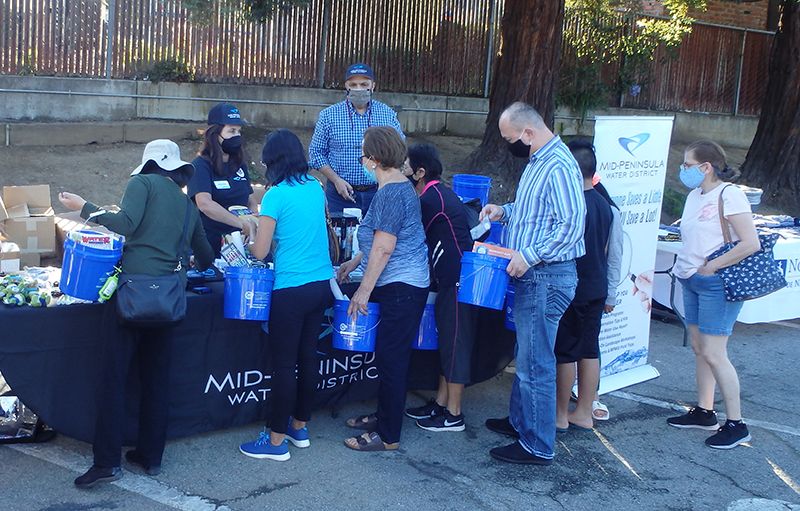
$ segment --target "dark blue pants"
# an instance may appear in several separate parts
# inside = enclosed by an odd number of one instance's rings
[[[428,293],[428,289],[397,282],[377,287],[373,291],[370,301],[380,304],[380,322],[378,326],[376,345],[376,363],[379,379],[377,418],[377,431],[384,442],[389,443],[399,442],[404,414],[407,388],[407,379],[413,340],[417,336]]]
[[[169,380],[172,328],[158,329],[131,329],[118,324],[115,299],[105,305],[103,324],[107,338],[104,347],[102,375],[98,391],[97,414],[93,446],[94,462],[96,466],[108,468],[120,466],[121,455],[126,421],[126,385],[134,356],[138,359],[138,376],[140,383],[139,422],[136,449],[147,465],[160,465],[165,447],[169,406]]]

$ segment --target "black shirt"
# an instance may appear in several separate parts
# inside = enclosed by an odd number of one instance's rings
[[[432,288],[436,289],[455,286],[459,280],[461,267],[461,257],[463,253],[471,251],[473,243],[468,224],[464,205],[458,197],[450,188],[439,182],[426,188],[420,198],[421,205],[423,226],[425,231],[431,272],[431,280]]]
[[[594,300],[606,297],[608,292],[607,271],[607,248],[611,225],[613,218],[609,203],[594,189],[583,191],[587,209],[584,237],[586,249],[586,254],[576,260],[578,283],[575,295],[575,301],[585,301]]]
[[[192,163],[195,168],[194,174],[188,185],[188,196],[194,200],[197,193],[209,193],[214,201],[227,210],[231,206],[247,206],[249,197],[253,190],[248,177],[247,168],[244,163],[237,169],[231,170],[227,162],[224,168],[225,174],[221,176],[216,175],[209,160],[201,156],[194,159]],[[219,256],[221,245],[220,239],[222,235],[236,231],[235,227],[213,220],[200,212],[202,223],[209,241],[217,257]]]

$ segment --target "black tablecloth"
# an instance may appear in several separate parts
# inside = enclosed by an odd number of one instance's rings
[[[270,358],[259,322],[223,319],[222,314],[222,283],[209,284],[213,293],[205,295],[189,294],[186,319],[176,328],[169,388],[163,390],[170,393],[170,419],[168,437],[173,438],[265,420],[269,393]],[[95,395],[101,365],[103,345],[102,313],[105,306],[97,303],[45,308],[17,308],[0,306],[0,371],[16,395],[54,429],[73,438],[91,442],[97,410]],[[322,406],[374,397],[377,389],[377,374],[372,353],[352,353],[331,348],[330,328],[327,318],[321,326],[319,349],[321,377],[316,405]],[[478,336],[473,358],[473,383],[484,381],[500,372],[513,357],[514,334],[504,329],[502,312],[482,309],[478,321]],[[409,389],[435,389],[438,382],[439,366],[437,351],[414,351],[409,381]],[[128,387],[129,419],[125,437],[129,443],[136,437],[136,419],[139,388],[131,375]]]

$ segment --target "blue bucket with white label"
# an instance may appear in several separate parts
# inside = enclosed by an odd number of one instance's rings
[[[509,279],[506,269],[509,263],[507,259],[495,256],[473,252],[465,252],[462,257],[458,293],[459,302],[466,303],[496,310],[503,310]]]
[[[261,321],[269,321],[271,298],[275,277],[274,271],[268,268],[236,267],[227,267],[225,271],[224,290],[224,318],[231,319]]]
[[[491,227],[490,232],[488,237],[485,241],[488,243],[493,243],[498,245],[503,246],[503,235],[505,230],[505,226],[499,222],[491,222]]]
[[[438,350],[438,331],[436,326],[434,304],[426,304],[420,324],[418,334],[415,338],[411,348],[418,350]]]
[[[348,351],[363,352],[374,352],[377,335],[377,328],[380,321],[380,306],[375,303],[367,303],[367,314],[357,313],[356,318],[351,318],[347,313],[350,302],[346,300],[335,300],[333,311],[332,334],[332,346],[337,349]]]
[[[122,256],[123,243],[118,237],[94,231],[85,230],[71,233],[64,241],[64,250],[60,283],[60,290],[67,295],[84,300],[97,301],[99,297],[99,290],[114,271],[115,266]],[[88,238],[106,238],[102,248],[97,244],[82,241]]]
[[[513,312],[515,298],[515,294],[514,285],[511,281],[507,289],[506,298],[506,305],[504,322],[507,329],[515,332],[516,330]]]

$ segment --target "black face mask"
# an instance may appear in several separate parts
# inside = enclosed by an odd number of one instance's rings
[[[414,179],[413,174],[406,176],[415,188],[419,182],[419,180],[418,179]]]
[[[241,147],[242,143],[242,137],[239,135],[237,135],[227,139],[223,139],[221,145],[222,151],[229,155],[238,152]]]
[[[511,154],[516,157],[523,158],[528,158],[530,155],[530,145],[523,142],[520,137],[516,142],[508,143],[508,149]]]

